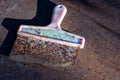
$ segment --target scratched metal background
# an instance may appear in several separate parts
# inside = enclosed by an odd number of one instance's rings
[[[73,33],[84,36],[86,39],[86,44],[84,49],[83,50],[79,50],[78,55],[77,63],[63,70],[56,70],[38,65],[31,64],[29,65],[23,64],[18,62],[14,62],[8,59],[8,57],[2,54],[0,54],[0,80],[120,80],[120,1],[118,0],[65,0],[61,2],[68,8],[68,12],[62,24],[62,28]],[[1,23],[3,22],[4,18],[9,18],[20,19],[31,20],[36,15],[37,7],[37,0],[0,0],[0,23]],[[8,30],[1,24],[0,26],[0,46],[1,46],[7,34]],[[60,3],[60,0],[50,0],[56,4]]]

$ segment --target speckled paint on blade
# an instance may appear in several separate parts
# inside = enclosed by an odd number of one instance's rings
[[[72,35],[69,33],[62,30],[48,29],[42,29],[28,28],[22,28],[21,32],[27,33],[39,36],[42,36],[55,39],[69,42],[74,43],[81,44],[80,39],[76,37],[73,35]]]
[[[63,45],[56,43],[45,41],[30,37],[31,36],[27,37],[29,36],[18,35],[18,36],[12,50],[11,49],[11,53],[9,57],[12,60],[17,61],[25,63],[32,63],[41,64],[45,66],[54,67],[65,67],[74,63],[77,57],[77,54],[78,48],[66,45]]]

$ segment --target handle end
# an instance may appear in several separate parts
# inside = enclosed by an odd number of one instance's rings
[[[51,23],[53,26],[54,27],[60,28],[61,29],[60,25],[67,11],[67,8],[63,5],[58,5],[54,8],[53,13]]]

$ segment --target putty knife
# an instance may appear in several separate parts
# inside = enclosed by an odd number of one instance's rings
[[[58,5],[54,8],[53,12],[52,19],[50,24],[46,26],[39,26],[21,25],[19,28],[18,33],[17,31],[18,36],[14,45],[11,51],[9,58],[15,61],[18,61],[26,63],[35,63],[40,64],[51,67],[64,67],[69,65],[75,62],[75,60],[77,56],[77,50],[80,49],[84,48],[85,40],[85,38],[78,35],[73,34],[65,31],[61,29],[60,25],[67,11],[66,7],[63,5]]]

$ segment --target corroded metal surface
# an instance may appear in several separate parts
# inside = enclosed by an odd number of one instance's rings
[[[62,1],[67,7],[69,11],[62,24],[62,28],[76,34],[85,36],[86,38],[86,45],[84,49],[78,51],[78,60],[71,69],[62,71],[58,71],[50,68],[41,66],[42,65],[36,66],[36,64],[26,65],[22,63],[12,61],[6,57],[0,55],[0,80],[52,80],[120,80],[120,39],[111,32],[110,32],[106,29],[104,27],[111,29],[110,30],[120,34],[120,15],[120,11],[118,7],[116,6],[120,6],[120,0],[66,0],[62,0]],[[24,19],[24,20],[29,19],[31,20],[35,15],[36,14],[36,10],[37,0],[8,0],[0,0],[0,23],[2,23],[4,18],[9,18]],[[7,33],[7,29],[4,28],[5,26],[0,25],[0,44],[2,44],[5,38]],[[47,5],[41,2],[47,0],[38,0],[40,4],[37,6],[41,7],[42,3],[45,6],[48,11],[49,9]],[[16,21],[12,21],[11,19],[10,20],[7,24],[12,23],[8,26],[13,29],[13,24],[16,24]],[[50,0],[56,2],[56,4],[58,4],[60,0]],[[88,1],[89,3],[90,4],[84,3],[84,1]],[[41,14],[41,8],[37,8],[40,12]],[[72,73],[68,73],[67,71],[73,71]],[[17,5],[13,10],[14,5],[16,5],[17,3]],[[43,20],[39,19],[44,22],[44,18]],[[41,24],[41,22],[38,23]]]

